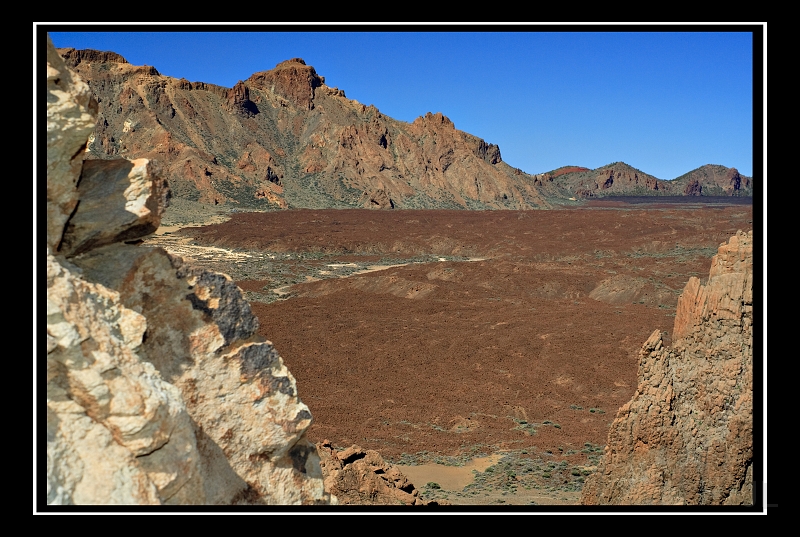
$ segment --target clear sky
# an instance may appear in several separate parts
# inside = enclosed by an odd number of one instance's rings
[[[661,179],[673,179],[704,164],[722,164],[753,176],[754,106],[754,82],[753,33],[733,30],[725,26],[673,26],[662,32],[647,26],[474,26],[463,32],[456,26],[262,26],[204,26],[205,32],[195,32],[192,26],[169,25],[116,28],[107,24],[100,26],[61,26],[50,34],[55,46],[116,51],[133,64],[154,66],[163,75],[230,87],[256,72],[271,69],[280,62],[298,56],[325,78],[327,85],[344,90],[348,98],[376,106],[384,114],[408,123],[427,112],[442,112],[460,129],[499,145],[504,162],[532,174],[571,164],[594,168],[620,160]]]

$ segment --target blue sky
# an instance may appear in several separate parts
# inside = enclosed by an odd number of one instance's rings
[[[753,176],[753,104],[753,82],[753,34],[743,31],[726,31],[727,26],[675,26],[665,32],[649,31],[647,26],[584,27],[544,26],[515,31],[501,25],[471,27],[471,31],[458,31],[457,27],[326,26],[323,31],[310,26],[206,26],[209,32],[196,33],[188,26],[123,27],[126,31],[102,31],[114,26],[79,26],[80,32],[50,31],[55,46],[117,51],[133,64],[154,66],[164,75],[230,87],[256,72],[270,69],[283,60],[299,56],[326,78],[326,84],[344,90],[348,98],[376,106],[384,114],[408,123],[427,112],[443,112],[458,128],[499,145],[504,161],[529,173],[539,173],[569,164],[595,168],[620,160],[661,179],[672,179],[704,164],[723,164]]]

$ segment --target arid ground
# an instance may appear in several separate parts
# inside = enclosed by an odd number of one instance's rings
[[[671,333],[677,299],[690,276],[706,277],[716,248],[737,230],[752,230],[752,204],[704,204],[685,197],[683,203],[598,201],[570,208],[538,211],[348,210],[302,210],[235,214],[224,223],[164,232],[149,241],[231,276],[243,290],[260,322],[260,334],[272,341],[296,379],[300,396],[315,417],[308,434],[313,443],[327,439],[340,448],[355,444],[378,451],[389,461],[405,464],[435,463],[458,468],[477,456],[495,455],[487,472],[480,466],[473,483],[445,486],[419,475],[414,481],[427,497],[443,497],[454,503],[535,503],[537,490],[562,503],[576,503],[584,477],[593,471],[605,444],[609,423],[636,389],[638,349],[656,328]]]

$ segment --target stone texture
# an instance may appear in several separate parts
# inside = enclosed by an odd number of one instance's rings
[[[753,241],[752,232],[739,232],[726,243],[722,244],[712,262],[708,282],[703,286],[696,277],[690,280],[679,298],[671,348],[664,348],[661,332],[656,330],[644,344],[640,352],[638,388],[632,399],[620,409],[610,428],[606,450],[598,471],[587,479],[582,496],[583,504],[628,504],[747,505],[753,503],[753,371],[752,290]]]
[[[158,228],[169,190],[150,160],[99,160],[84,163],[79,188],[75,188],[84,153],[77,139],[89,136],[85,126],[95,124],[88,107],[86,86],[70,73],[49,42],[48,76],[53,78],[48,100],[47,376],[47,504],[325,504],[333,500],[324,489],[318,454],[305,435],[313,416],[298,397],[295,381],[272,344],[255,335],[258,324],[237,286],[227,276],[190,266],[160,249],[140,247],[133,243]],[[167,114],[170,100],[161,100],[161,112]],[[69,54],[74,63],[88,56]]]
[[[254,335],[258,324],[241,292],[227,276],[190,266],[159,248],[149,249],[117,243],[73,258],[87,277],[119,291],[124,305],[148,318],[149,326],[140,355],[156,366],[165,378],[179,387],[197,429],[202,462],[212,476],[205,479],[207,503],[313,503],[326,501],[315,448],[304,437],[311,422],[311,413],[298,397],[295,381],[270,343],[262,341]]]
[[[48,246],[55,250],[67,220],[77,205],[78,195],[76,188],[83,160],[83,154],[89,134],[94,130],[97,105],[87,84],[69,70],[60,56],[54,48],[48,35],[47,60],[47,191],[47,228]]]
[[[152,233],[158,228],[163,211],[168,205],[169,189],[165,181],[160,178],[156,166],[146,159],[128,161],[126,159],[84,161],[78,188],[80,203],[69,221],[60,244],[59,253],[68,257],[103,245],[141,238]]]
[[[101,285],[85,281],[47,252],[47,289],[48,503],[202,503],[202,477],[199,472],[199,459],[191,423],[180,393],[174,386],[164,381],[153,365],[137,356],[147,324],[143,316],[123,306],[118,294]]]
[[[227,102],[228,110],[246,117],[251,117],[258,113],[258,108],[250,99],[249,94],[249,90],[245,84],[240,80],[227,94]]]
[[[702,186],[697,180],[692,180],[686,185],[682,193],[687,196],[701,196],[703,191]]]
[[[419,491],[396,466],[386,462],[376,450],[363,450],[360,446],[354,445],[341,451],[337,450],[326,440],[316,446],[321,458],[321,466],[325,481],[325,488],[335,495],[341,505],[440,505],[438,501],[425,501],[419,497]]]
[[[116,53],[108,51],[100,51],[88,49],[86,50],[77,50],[73,48],[67,48],[58,50],[59,54],[63,57],[65,63],[69,68],[73,69],[83,61],[94,62],[104,62],[127,63],[124,57]]]

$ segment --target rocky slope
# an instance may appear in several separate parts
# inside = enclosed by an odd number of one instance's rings
[[[146,158],[84,161],[87,139],[95,128],[97,109],[88,86],[66,66],[48,38],[47,62],[47,191],[46,378],[47,504],[324,504],[333,501],[324,488],[319,456],[305,435],[312,418],[307,407],[298,397],[295,381],[271,343],[256,336],[257,320],[229,277],[187,265],[162,249],[141,247],[135,243],[158,227],[170,190],[152,161]],[[80,64],[97,58],[74,54],[71,63]],[[119,62],[119,57],[107,53],[102,59]],[[133,69],[144,76],[148,68]],[[169,107],[161,100],[161,112]]]
[[[691,278],[679,299],[670,349],[664,347],[661,332],[656,329],[640,350],[639,385],[632,399],[619,410],[609,432],[604,458],[596,473],[586,480],[582,498],[584,504],[627,504],[748,505],[753,503],[753,278],[753,235],[740,231],[721,247],[713,260],[707,283],[703,286],[697,278]]]
[[[736,169],[717,165],[705,165],[675,179],[669,180],[658,179],[622,162],[617,162],[592,170],[576,167],[566,167],[535,176],[534,183],[541,188],[543,195],[581,199],[623,195],[629,196],[753,196],[752,178],[740,175]]]
[[[753,196],[752,178],[739,174],[738,170],[719,165],[708,164],[687,173],[677,178],[672,181],[673,191],[682,193],[691,196]]]
[[[161,76],[153,66],[133,66],[115,53],[88,50],[58,49],[67,64],[86,80],[99,104],[98,121],[88,143],[89,158],[123,157],[158,159],[177,199],[249,210],[292,207],[447,208],[531,208],[549,205],[533,184],[532,177],[503,163],[498,146],[459,130],[442,113],[427,113],[410,124],[387,117],[376,108],[348,99],[341,90],[327,86],[324,78],[298,58],[279,63],[273,70],[258,72],[231,88]]]
[[[638,194],[651,195],[655,192],[665,188],[665,182],[632,167],[624,163],[618,162],[592,170],[576,167],[561,168],[548,173],[537,175],[535,180],[545,192],[564,197],[585,198],[615,195],[634,195]]]

